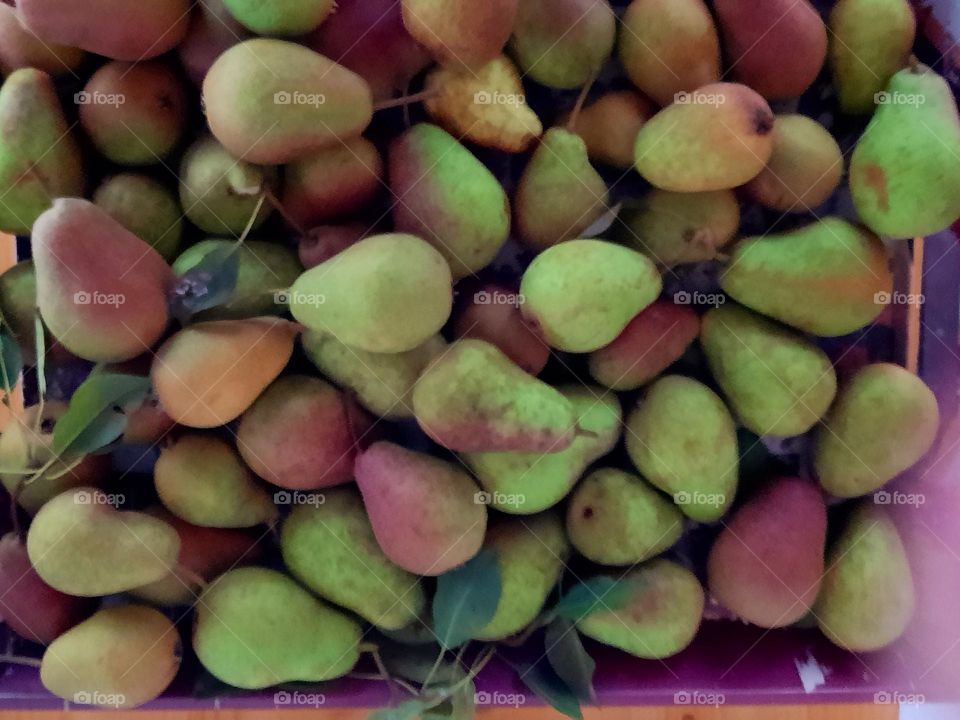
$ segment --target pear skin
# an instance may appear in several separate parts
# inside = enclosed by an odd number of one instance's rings
[[[298,246],[298,254],[303,268],[310,269],[323,263],[365,238],[371,236],[371,229],[364,223],[347,223],[335,225],[321,225],[310,229],[305,236],[301,237]]]
[[[473,68],[481,66],[492,60],[501,53],[513,30],[518,8],[518,0],[490,0],[480,3],[469,0],[402,0],[403,22],[410,34],[422,45],[427,48],[438,62],[458,67]]]
[[[172,262],[176,257],[181,245],[183,224],[183,213],[175,193],[161,183],[149,176],[133,173],[122,173],[109,178],[98,187],[93,196],[93,202],[128,230],[150,245],[168,262]]]
[[[0,9],[0,71],[6,76],[18,69],[31,67],[54,76],[60,76],[76,70],[86,57],[86,53],[79,48],[53,43],[47,43],[39,39],[19,22],[15,8],[9,5],[3,5]]]
[[[269,3],[263,3],[256,0],[225,0],[225,4],[237,21],[256,34],[272,36],[297,36],[310,32],[320,25],[336,7],[334,0],[275,0]]]
[[[632,90],[609,91],[582,108],[577,116],[565,115],[557,122],[580,136],[586,144],[589,158],[592,162],[611,166],[623,170],[632,169],[634,162],[634,146],[637,134],[644,123],[655,114],[656,109],[652,102]]]

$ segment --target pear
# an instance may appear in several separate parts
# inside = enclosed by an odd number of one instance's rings
[[[138,605],[114,605],[103,609],[67,632],[50,645],[44,654],[40,670],[40,679],[47,690],[69,702],[98,705],[112,710],[138,707],[159,697],[172,682],[180,667],[182,652],[180,635],[172,622],[156,610]]]
[[[439,331],[449,318],[453,300],[451,270],[442,254],[425,241],[413,235],[397,233],[373,236],[363,240],[302,275],[294,284],[290,292],[290,307],[294,318],[309,329],[332,334],[345,344],[365,351],[381,353],[399,353],[411,350]]]
[[[447,261],[455,279],[474,274],[491,263],[507,239],[510,231],[510,203],[505,191],[495,176],[466,148],[447,132],[433,124],[421,123],[403,133],[391,145],[389,155],[390,190],[397,199],[392,210],[396,230],[419,236],[431,243]]]
[[[182,42],[177,46],[176,51],[187,75],[194,85],[200,86],[205,76],[219,55],[234,45],[249,37],[249,31],[234,18],[226,7],[224,0],[205,0],[192,14],[188,30]]]
[[[703,589],[696,577],[687,569],[671,561],[658,559],[630,571],[620,582],[632,584],[633,595],[624,608],[612,611],[602,606],[603,597],[598,598],[598,607],[577,622],[577,629],[586,636],[640,658],[659,659],[674,656],[689,645],[700,626],[705,601]]]
[[[292,681],[319,682],[342,676],[349,672],[358,661],[361,629],[354,620],[316,599],[287,576],[266,568],[251,567],[232,570],[222,575],[203,592],[198,603],[193,635],[193,648],[203,666],[219,680],[241,689],[259,689]]]
[[[42,41],[20,24],[14,7],[4,4],[0,9],[0,71],[6,76],[18,69],[31,67],[54,76],[59,76],[76,71],[86,57],[85,51],[75,47]]]
[[[154,248],[167,262],[172,262],[180,249],[183,225],[183,214],[176,195],[163,184],[146,175],[131,173],[123,173],[108,178],[98,187],[93,196],[93,202],[129,231]]]
[[[578,486],[572,495],[567,510],[566,522],[567,532],[574,547],[589,560],[603,565],[624,566],[639,563],[663,552],[675,544],[681,536],[684,526],[684,516],[671,501],[660,494],[639,477],[616,469],[604,468],[592,472]]]
[[[294,36],[306,34],[319,26],[335,7],[335,0],[274,0],[268,4],[255,0],[224,0],[226,6],[235,19],[247,28],[257,34],[275,36]]]
[[[510,48],[524,74],[537,82],[552,88],[565,89],[577,88],[585,85],[607,60],[614,48],[616,32],[616,18],[608,0],[523,0],[519,4]]]
[[[395,354],[372,353],[351,348],[330,335],[307,330],[302,339],[305,354],[323,374],[354,395],[359,403],[370,412],[382,418],[394,420],[413,417],[412,394],[415,385],[423,370],[446,350],[448,343],[439,335],[434,335],[412,350]]]
[[[485,498],[492,507],[503,513],[530,515],[552,507],[566,497],[589,465],[612,450],[620,439],[622,420],[620,403],[614,394],[605,394],[597,388],[577,385],[561,387],[560,390],[572,405],[580,432],[566,449],[555,452],[472,452],[463,454],[462,459],[476,476],[485,493]]]
[[[770,158],[773,147],[774,116],[767,102],[755,91],[744,85],[732,83],[713,83],[702,87],[692,93],[680,95],[673,104],[662,110],[642,127],[636,139],[635,152],[636,167],[642,176],[657,188],[678,192],[699,192],[734,188],[747,182],[759,174]]]
[[[145,445],[152,446],[162,440],[173,428],[176,424],[161,408],[155,394],[149,393],[140,405],[127,411],[127,420],[122,439],[124,443]]]
[[[519,451],[547,453],[563,450],[574,440],[576,421],[571,403],[554,388],[530,376],[514,364],[494,346],[481,340],[465,339],[456,342],[424,371],[413,391],[413,409],[419,425],[434,441],[451,450],[462,452]]]
[[[817,10],[808,0],[769,0],[760,5],[750,0],[716,0],[714,8],[721,31],[728,65],[734,79],[753,88],[769,100],[799,97],[814,82],[825,62],[827,50],[827,30]]]
[[[415,574],[433,576],[439,575],[470,560],[479,551],[483,541],[487,520],[486,506],[479,499],[479,489],[471,477],[458,466],[387,442],[376,442],[359,456],[356,463],[355,474],[377,542],[387,558],[401,568]]]
[[[171,337],[159,348],[153,361],[151,372],[153,386],[163,410],[179,424],[197,428],[217,427],[238,418],[283,370],[292,354],[297,328],[292,323],[276,318],[256,318],[247,320],[205,322],[189,326]]]
[[[814,466],[817,478],[827,491],[838,497],[854,497],[873,492],[921,460],[934,444],[939,426],[939,414],[937,398],[929,387],[918,377],[900,366],[884,363],[866,365],[844,383],[833,406],[815,437]]]
[[[622,246],[600,240],[585,239],[569,241],[550,248],[537,256],[524,273],[520,290],[524,300],[522,311],[524,318],[541,333],[551,347],[570,352],[591,352],[612,342],[623,330],[632,318],[656,299],[662,289],[662,280],[653,263],[642,254]]]
[[[565,128],[552,128],[546,132],[521,177],[515,196],[515,214],[519,236],[527,244],[540,250],[577,237],[606,213],[609,200],[607,187],[603,179],[590,164],[586,144],[580,136]]]
[[[802,114],[778,115],[773,132],[773,152],[766,168],[746,186],[747,193],[764,206],[782,212],[803,212],[811,210],[824,203],[841,183],[844,167],[842,151],[834,138],[822,125]]]
[[[163,521],[139,512],[119,512],[108,504],[109,497],[94,488],[79,488],[62,493],[45,504],[34,518],[27,535],[27,548],[32,565],[47,584],[62,592],[83,597],[101,596],[128,590],[163,578],[176,563],[180,540],[175,530]]]
[[[590,375],[600,384],[611,389],[621,391],[637,389],[653,380],[675,362],[681,358],[700,333],[700,318],[693,309],[658,300],[635,316],[617,338],[606,346],[590,354],[589,361]]]
[[[320,54],[293,42],[264,38],[256,38],[239,43],[226,51],[218,58],[204,79],[203,90],[207,121],[215,137],[236,157],[257,164],[282,164],[361,133],[372,119],[372,98],[370,88],[362,78]]]
[[[308,490],[334,486],[350,481],[358,443],[367,433],[370,427],[368,418],[348,402],[342,392],[320,379],[301,375],[289,375],[276,380],[242,416],[236,435],[238,451],[251,469],[269,482],[289,489]]]
[[[325,262],[349,247],[372,234],[367,225],[360,223],[347,223],[340,225],[322,225],[310,229],[305,236],[301,237],[298,246],[298,254],[302,265],[307,269],[311,269]]]
[[[824,553],[827,525],[826,507],[821,491],[814,484],[795,478],[777,478],[745,503],[725,525],[711,548],[707,565],[710,591],[720,604],[743,620],[765,628],[782,627],[798,621],[809,613],[817,596],[824,570]]]
[[[402,0],[403,23],[410,33],[420,44],[429,49],[434,58],[439,62],[459,67],[472,68],[482,66],[499,55],[509,39],[514,26],[519,0],[490,0],[480,3],[469,0]]]
[[[867,230],[836,217],[827,217],[793,231],[745,239],[736,244],[729,263],[721,278],[721,285],[726,293],[749,308],[799,329],[823,337],[833,337],[849,334],[871,323],[883,310],[893,285],[886,248],[878,238]]]
[[[0,88],[0,124],[6,129],[0,144],[0,184],[4,189],[3,201],[0,205],[0,231],[24,235],[30,234],[35,221],[51,204],[54,197],[83,195],[84,178],[79,149],[65,119],[51,77],[40,70],[25,68],[12,72]]]
[[[359,493],[353,488],[337,488],[324,493],[322,503],[314,505],[297,505],[284,523],[279,540],[285,565],[296,578],[320,596],[357,614],[377,627],[392,630],[401,629],[417,619],[425,608],[426,598],[419,578],[393,564],[379,547]]]
[[[688,517],[703,522],[712,522],[723,516],[732,502],[737,488],[739,457],[734,420],[721,399],[709,388],[693,379],[671,374],[652,384],[627,420],[626,445],[630,458],[643,477],[660,489],[672,495],[675,502]]]
[[[901,636],[912,618],[915,603],[913,582],[908,559],[896,526],[884,509],[871,503],[863,503],[854,510],[840,536],[830,549],[821,589],[814,610],[820,628],[831,641],[843,648],[856,652],[869,652],[885,647]]]
[[[851,194],[859,217],[876,233],[897,238],[908,238],[932,234],[948,227],[960,216],[960,163],[955,162],[960,150],[960,118],[952,91],[944,79],[923,65],[894,73],[884,93],[878,96],[879,107],[852,154],[849,173]]]
[[[102,210],[88,201],[73,198],[55,200],[52,208],[37,218],[32,235],[32,249],[36,271],[38,306],[46,326],[62,345],[79,357],[98,362],[115,362],[137,357],[158,341],[168,325],[167,294],[173,278],[170,268],[155,249],[131,233]]]
[[[633,0],[624,14],[619,46],[619,57],[631,81],[644,93],[663,106],[673,103],[679,93],[694,91],[705,85],[719,82],[721,65],[719,37],[712,17],[703,0]]]
[[[747,428],[758,435],[792,436],[804,434],[825,415],[836,394],[837,380],[835,371],[826,353],[800,334],[737,305],[729,304],[710,310],[704,317],[700,340],[711,370],[735,414]]]
[[[914,43],[917,22],[909,0],[839,0],[830,12],[829,25],[831,36],[829,59],[841,110],[846,114],[872,115],[876,107],[875,96],[884,90],[893,74],[906,66]]]
[[[634,164],[634,144],[639,130],[655,113],[655,105],[639,94],[630,90],[609,91],[583,107],[578,114],[564,115],[559,122],[580,136],[586,144],[589,158],[593,162],[607,165],[623,170],[631,169]]]
[[[704,192],[669,192],[653,188],[636,206],[625,209],[619,220],[618,240],[648,256],[661,267],[670,268],[681,264],[711,261],[733,240],[740,226],[741,212],[736,196],[730,189]]]
[[[494,616],[482,629],[474,634],[474,639],[485,641],[501,640],[521,632],[535,620],[563,572],[570,554],[570,547],[560,518],[554,513],[546,512],[526,518],[503,519],[489,527],[484,547],[495,556],[500,573],[501,593]]]
[[[13,336],[21,350],[22,355],[29,360],[35,358],[36,346],[36,331],[35,322],[37,298],[35,268],[32,260],[22,260],[0,273],[0,313],[7,329]],[[47,348],[51,343],[46,343]]]

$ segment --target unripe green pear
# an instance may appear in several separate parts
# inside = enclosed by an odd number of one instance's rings
[[[634,162],[634,146],[637,134],[645,122],[655,114],[655,106],[643,96],[632,90],[609,91],[582,108],[578,114],[569,114],[562,116],[558,123],[567,127],[581,137],[586,144],[589,157],[592,162],[609,165],[622,170],[632,169]]]
[[[276,0],[266,3],[256,0],[224,0],[227,7],[235,19],[252,31],[260,35],[287,36],[302,35],[311,31],[321,24],[336,5],[334,0]]]
[[[19,21],[14,7],[4,4],[0,9],[0,70],[5,76],[18,69],[31,67],[54,76],[59,76],[75,71],[86,58],[86,53],[79,48],[43,41],[24,27]]]
[[[5,322],[7,330],[12,334],[18,345],[25,362],[35,362],[37,344],[36,339],[37,285],[35,267],[32,260],[22,260],[0,274],[0,314]],[[70,354],[43,328],[44,346],[50,354],[47,361],[58,360]]]
[[[326,490],[315,505],[299,504],[284,522],[279,540],[285,565],[294,576],[320,596],[355,613],[379,628],[398,630],[410,624],[420,616],[426,604],[424,590],[418,577],[394,565],[380,549],[359,493],[353,487]]]
[[[176,258],[181,245],[183,222],[183,213],[175,193],[159,182],[146,175],[122,173],[105,180],[94,193],[93,202],[128,230],[153,247],[166,261],[171,262]]]
[[[402,14],[404,26],[419,43],[428,49],[438,62],[458,67],[474,68],[482,66],[499,55],[506,44],[514,27],[519,1],[515,0],[489,0],[479,3],[472,0],[402,0]]]

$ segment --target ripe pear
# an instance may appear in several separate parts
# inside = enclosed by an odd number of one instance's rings
[[[472,68],[482,66],[499,55],[509,39],[514,27],[519,0],[490,0],[480,3],[469,0],[402,0],[403,23],[410,33],[421,45],[427,48],[438,62],[459,67]]]
[[[849,334],[871,323],[884,309],[893,285],[886,247],[877,237],[867,230],[836,217],[827,217],[793,231],[744,239],[736,245],[720,281],[724,291],[738,302],[756,311],[816,336],[833,337]]]
[[[32,250],[36,270],[38,306],[47,328],[69,350],[81,358],[98,362],[117,362],[138,356],[158,342],[168,323],[167,292],[174,279],[170,268],[155,249],[127,230],[100,208],[84,199],[56,199],[51,209],[43,213],[35,223],[32,235]]]
[[[201,85],[205,76],[219,55],[237,43],[249,37],[249,31],[233,17],[222,0],[206,0],[193,11],[186,36],[176,49],[179,59],[192,83],[197,86]]]
[[[309,490],[334,486],[351,480],[359,442],[370,429],[370,422],[366,415],[350,404],[344,394],[321,379],[302,375],[289,375],[276,380],[242,416],[236,436],[239,453],[253,471],[275,485],[296,490]]]
[[[439,335],[430,336],[422,345],[406,352],[393,354],[373,353],[350,348],[331,335],[309,331],[303,334],[302,344],[306,355],[323,374],[354,395],[362,406],[379,417],[394,420],[413,417],[412,391],[423,370],[446,350],[448,343]]]
[[[409,234],[396,233],[373,236],[363,240],[302,275],[294,284],[290,292],[290,307],[294,318],[309,329],[332,334],[345,344],[368,352],[397,353],[412,350],[440,330],[449,317],[452,307],[452,280],[450,268],[442,254],[424,240]]]
[[[501,593],[495,614],[486,626],[474,634],[474,639],[488,642],[501,640],[521,632],[535,620],[563,572],[570,554],[570,544],[565,535],[563,525],[557,514],[547,512],[526,518],[504,518],[489,528],[483,547],[496,557],[500,575]]]
[[[280,540],[284,563],[292,574],[306,586],[326,600],[348,609],[379,628],[397,630],[407,626],[420,616],[426,605],[425,593],[418,577],[394,565],[379,547],[359,493],[353,488],[339,488],[325,491],[322,504],[296,506],[283,524]]]
[[[768,99],[787,99],[799,96],[814,82],[825,62],[827,50],[827,30],[817,10],[808,0],[769,0],[761,4],[746,0],[716,0],[714,7],[722,34],[727,62],[734,79],[751,87]]]
[[[79,48],[53,43],[46,43],[25,28],[19,21],[14,7],[4,4],[0,9],[0,72],[7,76],[17,69],[32,67],[56,77],[75,71],[86,58],[85,52]]]
[[[550,346],[560,350],[582,353],[591,352],[612,342],[623,330],[632,318],[656,299],[662,288],[662,280],[653,263],[640,253],[616,244],[600,240],[584,239],[565,242],[550,248],[536,257],[523,275],[520,291],[524,298],[522,309],[524,318],[541,333]]]
[[[613,393],[605,394],[597,388],[579,385],[561,387],[560,390],[572,406],[580,432],[566,449],[555,452],[472,452],[463,454],[462,459],[476,476],[486,493],[486,499],[492,507],[503,513],[530,515],[552,507],[568,495],[589,465],[612,450],[620,439],[622,425],[622,414],[619,401]]]
[[[773,146],[774,115],[764,98],[747,86],[733,83],[714,83],[702,87],[692,93],[681,95],[676,102],[662,110],[642,127],[636,139],[635,155],[637,171],[656,188],[678,192],[699,192],[734,188],[747,182],[760,173],[770,158]]]
[[[157,351],[151,370],[153,386],[162,408],[178,423],[189,427],[210,428],[225,424],[239,417],[283,370],[292,354],[297,330],[295,324],[276,318],[255,318],[247,320],[205,322],[189,326],[171,337]]]
[[[667,560],[657,559],[630,571],[620,582],[634,584],[634,595],[624,608],[612,611],[601,605],[577,622],[577,629],[586,636],[641,658],[658,659],[669,657],[678,653],[689,645],[700,626],[705,601],[703,589],[696,577],[686,568]]]
[[[44,653],[40,671],[40,678],[45,688],[65,701],[82,703],[84,697],[103,707],[113,710],[134,708],[158,698],[172,682],[179,669],[182,656],[181,638],[174,624],[157,610],[139,605],[112,605],[101,610],[54,641]]]
[[[700,341],[713,375],[727,399],[734,413],[747,428],[758,435],[791,436],[804,434],[825,415],[836,394],[837,378],[829,357],[806,337],[733,303],[710,310],[704,317]]]
[[[5,327],[13,336],[21,350],[22,355],[29,361],[35,359],[36,345],[36,331],[35,320],[37,300],[35,267],[32,260],[22,260],[0,273],[0,314],[5,322]],[[49,348],[52,342],[48,342],[44,345]]]
[[[827,491],[838,497],[854,497],[872,492],[914,465],[931,449],[936,439],[939,423],[938,400],[932,391],[919,377],[899,366],[886,363],[875,363],[860,369],[842,386],[835,403],[815,436],[814,467],[817,478]]]
[[[634,317],[619,336],[608,345],[592,353],[589,359],[590,375],[602,385],[617,391],[634,390],[652,381],[683,355],[700,334],[700,318],[692,308],[675,305],[669,302],[658,300]]]
[[[449,264],[455,280],[476,273],[491,263],[507,239],[510,231],[510,203],[505,191],[495,176],[465,147],[451,135],[436,125],[421,123],[403,133],[391,145],[389,155],[390,188],[395,198],[393,216],[396,230],[422,237],[435,247]]]
[[[691,92],[705,85],[719,82],[721,73],[720,43],[717,30],[710,12],[702,0],[633,0],[624,14],[618,51],[620,60],[632,82],[643,92],[664,107],[674,102],[678,93]]]
[[[832,8],[829,18],[830,37],[829,60],[841,110],[848,114],[872,114],[876,107],[875,96],[884,90],[893,74],[906,66],[914,43],[917,22],[909,0],[839,0]]]
[[[237,21],[256,34],[274,36],[294,36],[306,34],[318,27],[334,9],[336,4],[333,0],[274,0],[268,4],[255,0],[224,0],[226,6]]]
[[[669,192],[654,188],[636,206],[626,209],[620,219],[619,240],[650,257],[659,267],[670,268],[680,264],[712,261],[733,240],[740,226],[741,212],[736,196],[730,189],[704,192]]]
[[[358,457],[355,469],[356,479],[377,541],[387,558],[403,569],[419,575],[437,576],[468,561],[481,549],[487,522],[487,511],[475,482],[460,466],[387,442],[376,442]]]
[[[720,604],[743,620],[765,628],[782,627],[794,623],[809,613],[817,596],[823,575],[827,522],[826,508],[821,491],[814,484],[795,478],[778,478],[766,486],[739,509],[725,525],[711,548],[707,565],[710,591]]]
[[[0,145],[0,184],[4,189],[3,202],[0,206],[0,231],[28,236],[38,216],[50,207],[54,198],[66,196],[79,196],[83,194],[84,180],[79,149],[64,116],[51,77],[42,71],[24,67],[11,73],[0,88],[0,123],[5,129]]]
[[[183,214],[176,196],[168,187],[149,176],[133,173],[123,173],[108,178],[98,187],[93,196],[93,202],[128,230],[150,245],[168,262],[172,262],[177,255],[181,246],[183,223]]]
[[[773,152],[767,165],[761,173],[747,184],[746,191],[755,200],[766,207],[783,212],[805,212],[816,208],[828,199],[840,184],[844,169],[844,161],[841,149],[829,131],[811,118],[797,114],[777,116],[773,134]]]
[[[539,251],[577,237],[600,218],[607,210],[609,199],[607,187],[603,179],[590,163],[586,144],[580,136],[567,129],[556,127],[546,132],[526,167],[518,185],[515,197],[515,213],[518,235],[526,243]]]
[[[915,599],[909,561],[896,526],[886,511],[873,503],[863,503],[854,510],[840,536],[830,549],[826,571],[814,610],[820,628],[831,641],[843,648],[856,652],[874,651],[892,643],[904,632],[913,614]]]
[[[278,179],[275,168],[257,166],[234,157],[212,137],[205,137],[196,141],[186,152],[180,166],[180,199],[184,214],[195,225],[205,232],[223,235],[239,236],[245,229],[256,211],[260,195],[267,191],[273,191]],[[255,229],[263,224],[272,211],[270,203],[264,203],[250,229]]]
[[[207,120],[214,136],[236,157],[257,164],[282,164],[361,133],[372,119],[372,98],[370,88],[362,78],[320,54],[296,43],[266,38],[256,38],[239,43],[226,51],[218,58],[204,79],[203,92]]]
[[[482,340],[464,339],[456,342],[424,371],[413,390],[413,409],[420,427],[437,443],[451,450],[463,452],[520,451],[546,453],[562,451],[574,441],[576,421],[571,403],[557,390],[529,375],[513,363],[496,347]]]
[[[670,374],[651,385],[627,420],[626,445],[629,456],[641,475],[658,488],[673,496],[673,500],[688,517],[701,522],[712,522],[722,517],[733,501],[737,486],[739,458],[735,423],[724,403],[713,391],[694,379]]]
[[[955,162],[960,150],[960,118],[952,91],[945,80],[924,66],[899,71],[892,77],[873,117],[853,153],[850,166],[850,187],[857,213],[864,223],[878,234],[900,238],[909,238],[936,233],[952,224],[960,214],[960,163]]]
[[[301,263],[305,269],[310,269],[325,262],[333,257],[371,234],[369,227],[362,223],[350,223],[341,225],[322,225],[310,229],[305,236],[301,237],[297,247]]]
[[[631,169],[634,164],[634,146],[637,134],[644,123],[655,114],[655,107],[648,99],[631,90],[609,91],[583,107],[576,116],[564,115],[558,123],[564,125],[581,137],[586,145],[589,158],[592,162],[611,166],[623,170]]]
[[[287,576],[268,568],[250,567],[232,570],[221,576],[203,592],[198,603],[192,641],[194,650],[203,666],[218,679],[232,686],[245,689],[259,689],[292,681],[319,682],[342,676],[349,672],[358,661],[361,630],[356,621],[318,600]]]
[[[175,530],[165,522],[140,512],[120,512],[108,504],[109,497],[94,488],[77,488],[60,494],[45,504],[34,518],[27,535],[27,548],[32,565],[47,584],[62,592],[83,597],[96,597],[125,591],[161,579],[175,566],[179,549],[179,538]]]
[[[137,444],[153,446],[166,436],[176,424],[161,408],[155,394],[151,393],[146,396],[141,404],[127,412],[127,421],[122,438],[123,442],[129,444]]]
[[[571,543],[582,555],[599,564],[617,566],[633,565],[660,554],[675,544],[683,534],[684,517],[673,503],[637,476],[613,468],[604,468],[592,472],[581,482],[573,493],[567,508],[566,527]]]
[[[570,89],[584,86],[607,60],[613,49],[616,37],[616,18],[608,0],[524,0],[519,3],[510,48],[524,74],[539,83],[553,88]]]

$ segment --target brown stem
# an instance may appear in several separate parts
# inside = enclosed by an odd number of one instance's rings
[[[599,70],[594,70],[589,78],[582,88],[573,108],[566,124],[566,128],[571,131],[575,126],[581,112],[584,106],[590,90],[597,78]]]
[[[405,107],[439,95],[440,89],[432,89],[423,91],[411,95],[407,95],[388,100],[384,100],[374,104],[373,108],[374,112],[399,107]]]
[[[271,190],[265,190],[264,194],[267,200],[281,216],[296,232],[301,237],[307,237],[307,231],[291,216],[283,205]]]

